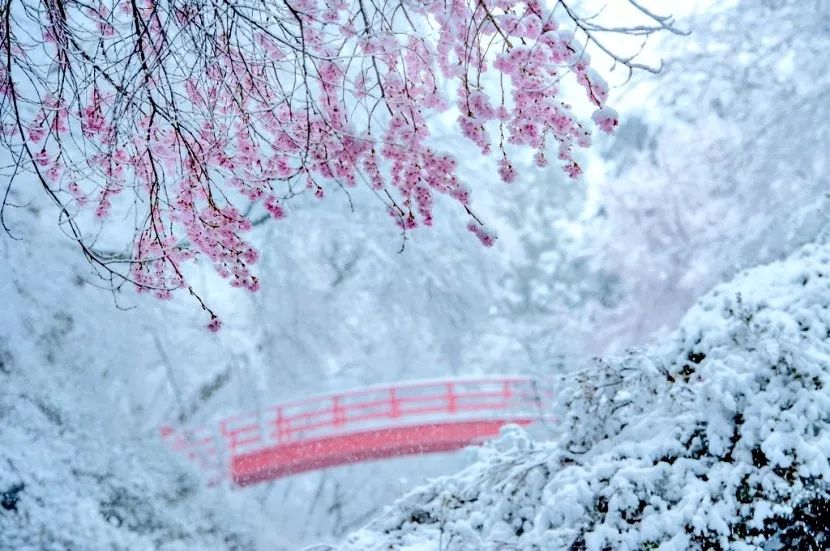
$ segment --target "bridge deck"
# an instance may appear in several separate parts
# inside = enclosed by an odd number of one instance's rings
[[[231,474],[233,481],[241,486],[323,468],[372,460],[402,456],[458,450],[470,445],[479,443],[496,436],[506,420],[451,422],[446,423],[388,428],[275,446],[250,453],[238,455],[232,459]],[[509,422],[525,425],[532,423],[530,419],[509,420]]]

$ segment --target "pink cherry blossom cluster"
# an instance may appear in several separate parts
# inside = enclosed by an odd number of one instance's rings
[[[184,275],[184,263],[204,258],[232,285],[256,292],[260,283],[251,270],[260,255],[244,239],[257,205],[277,220],[286,217],[286,201],[305,192],[322,199],[331,187],[367,185],[387,201],[388,212],[403,231],[432,224],[436,196],[445,195],[460,204],[471,217],[467,228],[487,247],[496,239],[471,209],[471,189],[458,179],[455,158],[432,143],[428,116],[452,108],[457,109],[459,131],[486,155],[498,151],[497,173],[505,183],[520,177],[514,158],[517,149],[530,148],[538,166],[546,166],[551,150],[572,178],[582,173],[573,151],[590,145],[591,131],[560,95],[560,79],[571,78],[584,87],[596,126],[607,133],[617,127],[617,114],[605,104],[609,87],[591,68],[584,49],[539,0],[406,0],[381,7],[359,0],[282,0],[259,10],[233,0],[202,10],[200,1],[162,0],[102,0],[86,4],[67,0],[59,5],[48,1],[42,25],[44,46],[4,34],[2,48],[13,49],[12,62],[0,65],[3,133],[30,157],[30,168],[52,195],[75,210],[89,205],[103,223],[120,224],[112,214],[119,202],[132,201],[139,213],[128,280],[163,299],[178,288],[197,296]],[[449,81],[456,85],[456,100],[451,107],[442,92]],[[219,329],[220,319],[202,302],[211,317],[211,330]],[[52,72],[42,60],[45,51],[54,63]]]
[[[467,225],[467,229],[476,236],[485,247],[491,247],[494,245],[496,238],[496,234],[491,230],[486,229],[480,224],[474,221],[470,221]]]

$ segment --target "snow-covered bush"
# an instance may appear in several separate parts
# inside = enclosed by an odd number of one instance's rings
[[[220,490],[208,492],[194,475],[186,471],[155,438],[125,436],[124,431],[114,430],[118,420],[100,418],[111,398],[101,394],[97,400],[65,383],[68,377],[50,377],[49,369],[74,368],[71,363],[33,365],[24,354],[16,355],[0,331],[0,549],[21,550],[106,549],[120,550],[255,549],[264,546],[253,522],[244,521],[239,507],[227,503],[233,497]],[[65,318],[54,327],[67,327]]]
[[[539,549],[827,549],[830,518],[830,248],[826,239],[800,249],[787,260],[742,273],[733,282],[719,286],[699,301],[665,345],[630,353],[561,378],[558,384],[559,435],[555,442],[540,444],[525,439],[517,429],[495,446],[484,451],[480,463],[455,476],[439,479],[405,497],[386,514],[350,538],[343,549]]]

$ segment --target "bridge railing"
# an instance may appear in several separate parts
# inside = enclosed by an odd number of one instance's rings
[[[204,469],[222,471],[232,457],[264,448],[367,430],[445,420],[488,419],[534,418],[540,415],[541,402],[550,398],[550,392],[541,392],[534,379],[523,377],[504,377],[446,380],[420,381],[386,386],[376,386],[313,397],[274,405],[261,410],[225,418],[214,428],[202,427],[177,431],[169,427],[162,428],[162,435],[174,449],[183,453]]]

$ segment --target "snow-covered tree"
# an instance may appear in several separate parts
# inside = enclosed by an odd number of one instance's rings
[[[622,298],[619,278],[596,250],[586,229],[603,222],[590,205],[587,186],[563,184],[559,175],[550,170],[536,172],[528,188],[513,188],[509,201],[499,201],[500,234],[511,254],[504,255],[505,264],[493,276],[498,279],[493,290],[497,297],[497,313],[516,336],[525,352],[521,362],[544,373],[560,359],[605,351],[597,337],[599,321],[618,308]]]
[[[826,145],[830,139],[826,93],[830,84],[830,59],[825,53],[830,46],[830,5],[826,2],[767,2],[750,0],[712,5],[683,21],[693,33],[686,40],[674,41],[661,76],[631,88],[631,93],[619,100],[627,115],[608,152],[609,177],[595,180],[606,221],[586,229],[597,246],[598,262],[620,276],[625,296],[618,309],[606,319],[606,326],[616,327],[614,339],[622,343],[642,342],[657,330],[668,330],[699,295],[740,269],[786,256],[795,248],[814,239],[830,219],[830,205]],[[637,109],[645,95],[658,101],[647,109]]]

